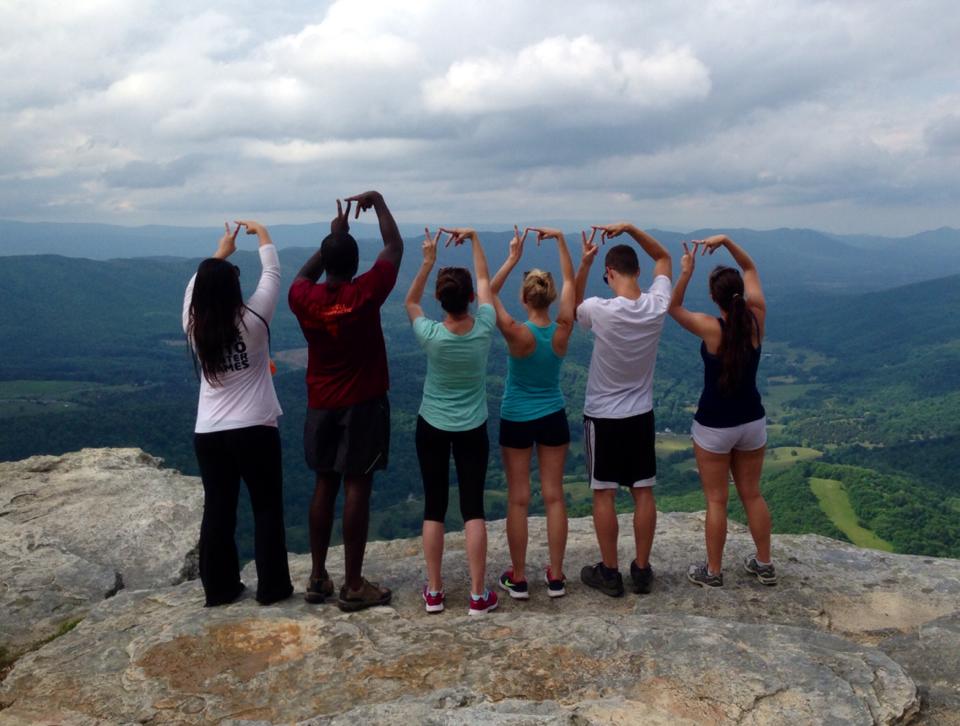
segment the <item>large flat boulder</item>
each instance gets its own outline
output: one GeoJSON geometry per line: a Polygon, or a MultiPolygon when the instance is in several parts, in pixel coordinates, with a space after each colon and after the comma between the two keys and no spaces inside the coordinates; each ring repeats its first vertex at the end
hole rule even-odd
{"type": "Polygon", "coordinates": [[[15,653],[55,634],[84,615],[91,606],[125,588],[138,589],[168,586],[196,577],[196,546],[202,509],[202,490],[198,480],[161,467],[162,462],[138,449],[88,449],[60,456],[37,456],[18,462],[0,463],[0,647],[15,653]]]}
{"type": "MultiPolygon", "coordinates": [[[[0,688],[1,716],[11,722],[106,723],[148,720],[153,723],[470,723],[553,724],[614,723],[909,723],[917,718],[947,724],[955,710],[956,611],[960,608],[960,562],[868,551],[816,536],[775,536],[774,543],[782,584],[765,588],[740,568],[739,559],[752,550],[745,529],[731,522],[725,588],[705,591],[685,581],[686,564],[702,556],[702,514],[661,514],[654,551],[657,577],[652,594],[611,599],[581,586],[574,573],[598,557],[590,520],[571,520],[567,562],[568,596],[557,600],[547,598],[539,566],[547,560],[544,521],[532,518],[529,556],[532,597],[528,602],[501,600],[501,609],[481,619],[466,617],[468,581],[462,532],[447,535],[444,567],[448,609],[440,615],[426,615],[419,594],[424,575],[419,539],[370,543],[366,573],[395,589],[392,606],[347,615],[331,604],[308,606],[300,595],[310,568],[308,555],[290,556],[298,594],[283,603],[261,608],[252,598],[256,574],[252,564],[243,570],[249,593],[232,606],[204,609],[202,589],[193,581],[148,592],[123,592],[99,604],[76,629],[21,659],[0,688]]],[[[489,583],[508,562],[502,521],[490,523],[489,583]]],[[[629,517],[621,517],[621,557],[629,563],[631,531],[629,517]]],[[[332,547],[328,566],[339,585],[343,549],[332,547]]]]}
{"type": "Polygon", "coordinates": [[[624,722],[681,723],[814,723],[827,713],[837,724],[904,723],[919,709],[916,687],[900,666],[877,648],[802,627],[751,624],[679,614],[616,614],[605,611],[602,600],[585,612],[570,608],[549,617],[516,608],[478,620],[455,612],[431,618],[408,618],[389,606],[349,616],[330,606],[312,607],[298,599],[264,609],[249,599],[228,607],[204,610],[198,587],[189,584],[155,593],[123,593],[96,608],[73,632],[24,657],[0,688],[0,702],[9,704],[3,717],[58,722],[95,718],[110,722],[207,723],[233,719],[258,722],[415,723],[443,708],[455,722],[510,722],[516,716],[537,714],[546,723],[606,723],[619,717],[624,722]]]}

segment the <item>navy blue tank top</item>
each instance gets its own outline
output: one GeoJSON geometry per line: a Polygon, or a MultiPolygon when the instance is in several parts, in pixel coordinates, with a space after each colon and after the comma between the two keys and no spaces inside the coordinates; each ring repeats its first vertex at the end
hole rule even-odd
{"type": "MultiPolygon", "coordinates": [[[[700,353],[704,364],[704,386],[694,419],[702,425],[714,428],[727,428],[737,426],[757,420],[766,415],[756,383],[756,377],[761,355],[761,347],[753,348],[747,367],[736,389],[729,393],[722,392],[719,385],[719,380],[722,369],[722,361],[718,356],[708,352],[705,343],[701,343],[700,353]]],[[[724,324],[722,317],[719,321],[722,328],[724,324]]]]}

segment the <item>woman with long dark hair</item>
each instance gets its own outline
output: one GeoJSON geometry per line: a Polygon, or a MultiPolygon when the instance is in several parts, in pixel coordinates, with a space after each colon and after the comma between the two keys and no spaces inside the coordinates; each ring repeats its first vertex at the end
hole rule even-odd
{"type": "Polygon", "coordinates": [[[277,419],[282,413],[272,382],[269,349],[269,325],[276,307],[281,282],[278,255],[266,228],[254,221],[240,221],[231,233],[229,223],[213,257],[203,260],[186,288],[183,306],[183,326],[200,372],[200,392],[194,440],[204,491],[204,506],[199,545],[199,569],[208,607],[234,602],[243,592],[235,536],[240,479],[247,484],[253,511],[255,530],[255,557],[258,580],[256,599],[264,605],[290,597],[293,590],[289,575],[283,515],[281,451],[277,419]],[[240,228],[258,236],[262,272],[256,291],[244,303],[239,278],[239,268],[227,261],[236,249],[236,238],[240,228]]]}
{"type": "Polygon", "coordinates": [[[468,228],[441,229],[433,238],[426,229],[422,264],[408,291],[405,304],[416,338],[427,354],[427,369],[416,427],[416,449],[424,487],[423,545],[428,579],[421,593],[428,613],[439,613],[445,608],[445,598],[441,569],[444,540],[444,522],[448,504],[450,459],[452,454],[457,475],[460,510],[464,523],[467,557],[471,582],[468,615],[484,615],[498,606],[497,595],[485,586],[487,535],[483,497],[488,461],[486,374],[488,355],[496,320],[487,261],[476,232],[468,228]],[[436,261],[438,241],[442,233],[450,234],[447,244],[471,242],[476,280],[476,295],[469,269],[449,266],[437,271],[435,293],[446,315],[440,322],[427,318],[420,304],[427,280],[436,261]],[[475,315],[471,314],[470,305],[476,299],[479,304],[475,315]]]}
{"type": "Polygon", "coordinates": [[[557,229],[531,228],[521,234],[515,226],[515,236],[510,242],[508,258],[491,282],[497,315],[497,324],[508,346],[508,371],[502,400],[499,440],[508,487],[507,536],[511,557],[511,567],[500,575],[499,584],[514,599],[529,599],[529,589],[525,572],[528,537],[528,514],[531,485],[531,464],[535,446],[542,495],[547,521],[547,537],[550,561],[544,573],[548,597],[565,596],[563,565],[568,529],[563,487],[563,470],[570,439],[564,396],[560,387],[560,372],[574,324],[575,296],[574,267],[563,233],[557,229]],[[535,269],[524,272],[520,295],[527,317],[526,322],[515,321],[502,304],[497,294],[522,256],[524,240],[528,232],[536,232],[538,245],[545,240],[556,239],[563,282],[556,321],[550,319],[550,305],[559,297],[551,272],[535,269]]]}
{"type": "Polygon", "coordinates": [[[706,562],[689,566],[688,577],[692,583],[706,587],[719,587],[723,585],[722,557],[727,531],[727,505],[731,475],[747,516],[756,551],[744,560],[744,568],[764,585],[776,585],[777,578],[770,551],[771,517],[759,487],[767,437],[765,412],[756,383],[765,323],[766,305],[757,268],[748,254],[726,235],[716,235],[693,243],[691,251],[685,242],[681,274],[674,288],[669,313],[680,325],[702,339],[700,351],[704,364],[704,386],[692,427],[695,455],[707,503],[705,534],[707,555],[706,562]],[[722,247],[726,248],[742,271],[719,265],[709,275],[710,296],[719,309],[720,317],[688,311],[683,305],[686,289],[694,270],[698,252],[712,254],[722,247]]]}

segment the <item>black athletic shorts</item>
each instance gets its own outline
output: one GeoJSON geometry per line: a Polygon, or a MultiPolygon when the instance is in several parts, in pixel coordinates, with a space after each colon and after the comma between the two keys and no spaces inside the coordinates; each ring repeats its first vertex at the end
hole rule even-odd
{"type": "Polygon", "coordinates": [[[567,419],[565,410],[561,409],[555,412],[533,420],[519,422],[500,419],[499,444],[504,447],[522,449],[531,448],[535,443],[546,446],[562,446],[569,443],[570,439],[569,425],[567,419]]]}
{"type": "Polygon", "coordinates": [[[304,447],[306,462],[311,469],[319,473],[335,472],[347,476],[361,476],[387,467],[390,436],[390,409],[387,395],[383,396],[343,408],[327,409],[308,408],[304,428],[304,447]]]}
{"type": "Polygon", "coordinates": [[[651,486],[656,483],[656,464],[654,414],[650,412],[622,419],[612,419],[584,417],[584,439],[588,474],[592,489],[610,489],[618,486],[635,487],[651,486]]]}

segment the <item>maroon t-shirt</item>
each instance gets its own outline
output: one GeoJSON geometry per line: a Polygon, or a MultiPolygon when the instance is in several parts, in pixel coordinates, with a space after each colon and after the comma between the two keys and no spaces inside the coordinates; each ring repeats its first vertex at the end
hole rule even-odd
{"type": "Polygon", "coordinates": [[[380,318],[380,309],[397,281],[397,267],[385,260],[378,260],[368,272],[347,283],[314,283],[302,278],[295,280],[290,289],[288,299],[290,307],[297,318],[308,344],[308,364],[306,378],[308,390],[308,404],[310,408],[339,408],[353,405],[385,394],[389,387],[387,358],[380,318]]]}

